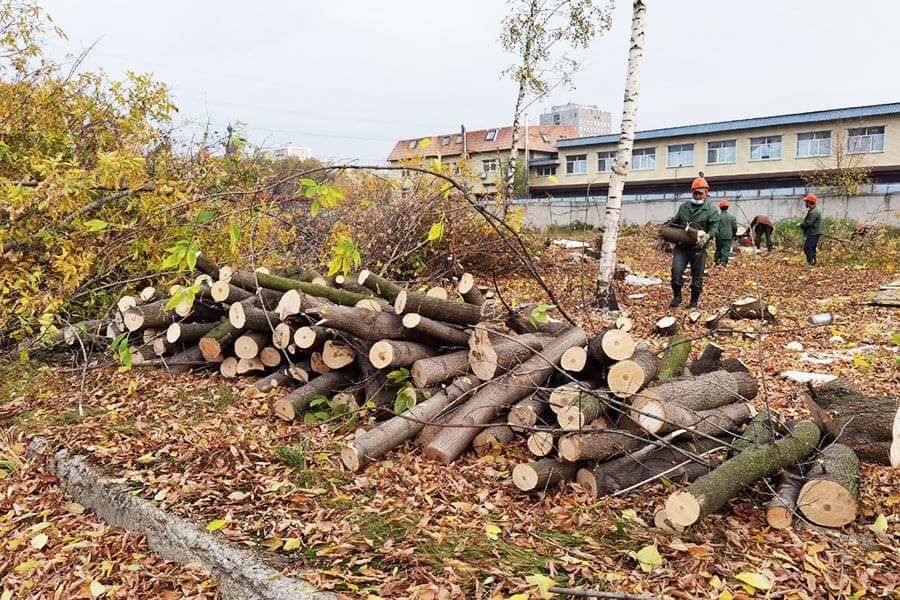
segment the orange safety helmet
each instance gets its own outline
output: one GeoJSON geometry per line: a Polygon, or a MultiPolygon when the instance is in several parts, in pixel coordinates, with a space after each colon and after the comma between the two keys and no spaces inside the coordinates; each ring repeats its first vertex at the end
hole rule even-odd
{"type": "Polygon", "coordinates": [[[816,195],[808,192],[804,198],[804,201],[814,205],[815,204],[817,203],[817,197],[816,195]]]}
{"type": "Polygon", "coordinates": [[[707,191],[711,188],[705,178],[701,176],[694,179],[691,185],[691,192],[695,191],[699,189],[704,189],[707,191]]]}
{"type": "Polygon", "coordinates": [[[726,199],[722,199],[719,204],[719,208],[728,208],[730,205],[729,201],[726,199]]]}

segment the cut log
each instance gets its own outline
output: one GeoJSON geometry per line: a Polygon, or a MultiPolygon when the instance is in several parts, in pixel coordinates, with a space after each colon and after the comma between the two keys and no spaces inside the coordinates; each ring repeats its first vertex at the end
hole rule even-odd
{"type": "Polygon", "coordinates": [[[686,408],[674,402],[656,400],[645,403],[636,399],[633,405],[632,419],[644,430],[656,434],[663,434],[679,429],[687,429],[700,434],[719,436],[729,433],[735,433],[739,427],[756,415],[756,411],[751,403],[737,402],[712,409],[698,410],[686,408]]]}
{"type": "Polygon", "coordinates": [[[854,450],[861,460],[900,468],[900,400],[896,397],[873,397],[864,395],[854,384],[843,378],[838,378],[819,386],[810,388],[811,397],[806,397],[806,404],[813,417],[832,438],[854,450]]]}
{"type": "Polygon", "coordinates": [[[729,310],[726,308],[722,309],[718,309],[710,315],[704,319],[704,327],[711,329],[716,329],[718,326],[720,321],[728,314],[729,310]]]}
{"type": "Polygon", "coordinates": [[[199,340],[198,345],[204,359],[214,362],[221,362],[224,358],[224,352],[240,334],[240,330],[235,327],[227,320],[223,320],[199,340]]]}
{"type": "Polygon", "coordinates": [[[421,389],[465,374],[469,371],[469,352],[465,350],[464,350],[417,360],[412,364],[411,372],[415,385],[421,389]]]}
{"type": "Polygon", "coordinates": [[[632,403],[631,419],[646,431],[657,433],[661,431],[682,427],[681,423],[692,422],[699,411],[707,411],[740,401],[752,400],[757,395],[758,383],[754,377],[746,373],[730,373],[726,371],[716,371],[690,379],[671,381],[643,391],[632,403]]]}
{"type": "Polygon", "coordinates": [[[696,324],[699,320],[702,314],[698,311],[693,311],[688,314],[688,319],[691,324],[696,324]]]}
{"type": "Polygon", "coordinates": [[[157,300],[161,297],[158,293],[157,288],[153,286],[145,286],[140,292],[138,296],[141,302],[145,303],[149,303],[157,300]]]}
{"type": "Polygon", "coordinates": [[[664,241],[676,244],[697,245],[699,230],[693,228],[667,225],[660,228],[660,235],[664,241]]]}
{"type": "Polygon", "coordinates": [[[152,345],[155,340],[160,337],[160,333],[156,330],[147,328],[149,329],[144,329],[141,333],[141,340],[144,345],[152,345]]]}
{"type": "Polygon", "coordinates": [[[267,345],[270,337],[261,332],[252,331],[241,335],[235,340],[234,347],[235,355],[239,358],[250,359],[258,356],[263,347],[267,345]]]}
{"type": "Polygon", "coordinates": [[[510,409],[507,418],[508,425],[516,432],[525,431],[536,426],[541,418],[547,411],[547,407],[548,401],[545,394],[539,391],[513,405],[510,409]]]}
{"type": "Polygon", "coordinates": [[[322,375],[312,380],[308,383],[294,390],[276,401],[273,405],[273,411],[276,416],[287,421],[292,421],[299,414],[308,408],[310,400],[315,396],[329,397],[352,384],[351,380],[341,373],[337,372],[331,372],[322,375]]]}
{"type": "Polygon", "coordinates": [[[389,312],[376,313],[366,309],[331,305],[322,307],[316,311],[324,324],[331,328],[343,331],[361,339],[373,341],[384,339],[404,339],[407,335],[407,330],[403,325],[401,317],[389,312]]]}
{"type": "Polygon", "coordinates": [[[677,319],[673,316],[664,316],[657,320],[654,326],[653,333],[660,336],[672,336],[676,334],[677,330],[677,319]]]}
{"type": "Polygon", "coordinates": [[[177,322],[171,324],[166,331],[166,341],[173,345],[177,342],[186,344],[190,344],[198,341],[216,327],[220,323],[183,323],[177,322]]]}
{"type": "Polygon", "coordinates": [[[487,320],[495,316],[495,312],[490,305],[477,306],[470,304],[439,299],[422,294],[401,290],[397,295],[394,301],[394,309],[397,314],[402,314],[410,312],[414,312],[430,318],[459,325],[475,325],[483,320],[487,320]]]}
{"type": "Polygon", "coordinates": [[[430,287],[425,293],[426,296],[443,300],[448,300],[449,296],[446,290],[442,287],[430,287]]]}
{"type": "Polygon", "coordinates": [[[274,328],[276,324],[280,322],[276,313],[264,310],[251,305],[246,302],[239,302],[231,305],[228,312],[228,318],[232,325],[237,329],[255,331],[270,334],[274,328]]]}
{"type": "Polygon", "coordinates": [[[470,273],[466,272],[461,275],[457,288],[460,295],[466,303],[478,306],[482,306],[486,300],[477,285],[474,276],[470,273]]]}
{"type": "Polygon", "coordinates": [[[356,351],[348,344],[333,340],[329,340],[325,342],[321,355],[322,360],[327,367],[332,370],[338,370],[350,365],[356,360],[356,351]]]}
{"type": "Polygon", "coordinates": [[[538,461],[518,464],[514,468],[512,474],[513,481],[517,488],[523,491],[543,490],[551,487],[562,481],[570,481],[574,480],[578,470],[578,465],[561,462],[551,458],[546,458],[538,461]]]}
{"type": "Polygon", "coordinates": [[[607,384],[611,392],[618,397],[629,397],[638,392],[657,377],[660,361],[654,353],[648,349],[636,350],[630,359],[617,362],[610,367],[607,373],[607,384]]]}
{"type": "Polygon", "coordinates": [[[457,412],[451,422],[456,427],[445,427],[424,449],[424,455],[430,458],[437,459],[447,464],[460,455],[471,442],[477,433],[478,425],[488,423],[503,409],[531,394],[550,376],[565,350],[572,346],[585,344],[588,340],[585,332],[578,328],[573,328],[564,334],[547,342],[540,355],[534,355],[502,378],[488,382],[475,393],[457,412]],[[464,427],[470,425],[475,427],[464,427]]]}
{"type": "Polygon", "coordinates": [[[265,367],[258,358],[248,358],[250,359],[242,358],[238,360],[237,369],[237,374],[240,375],[246,374],[252,372],[257,372],[266,371],[265,367]]]}
{"type": "Polygon", "coordinates": [[[326,305],[330,305],[330,303],[322,299],[304,293],[295,289],[286,292],[282,294],[274,310],[280,319],[284,320],[293,315],[299,314],[311,309],[319,308],[326,305]]]}
{"type": "Polygon", "coordinates": [[[766,504],[766,518],[769,526],[775,529],[785,529],[790,527],[797,509],[797,500],[801,487],[806,479],[793,469],[789,468],[781,472],[775,488],[775,496],[766,504]]]}
{"type": "Polygon", "coordinates": [[[295,289],[315,297],[325,298],[336,304],[341,304],[347,306],[353,306],[366,296],[335,288],[262,273],[254,273],[247,271],[235,270],[231,275],[230,282],[249,291],[254,291],[260,287],[278,291],[283,293],[295,289]]]}
{"type": "Polygon", "coordinates": [[[710,472],[710,467],[721,461],[725,453],[710,453],[716,448],[726,449],[718,440],[703,439],[690,442],[656,447],[643,454],[627,454],[619,458],[600,463],[592,470],[589,477],[582,475],[577,480],[592,493],[593,497],[602,497],[635,486],[652,477],[665,473],[662,477],[670,481],[681,480],[692,481],[710,472]],[[703,459],[707,464],[691,461],[689,454],[704,455],[703,459]]]}
{"type": "Polygon", "coordinates": [[[296,362],[286,367],[286,370],[294,380],[306,383],[310,380],[310,373],[312,372],[309,360],[300,362],[296,362]]]}
{"type": "Polygon", "coordinates": [[[589,339],[587,349],[589,354],[596,360],[605,364],[631,358],[635,350],[635,343],[631,335],[627,332],[620,329],[612,328],[600,332],[589,339]]]}
{"type": "Polygon", "coordinates": [[[406,328],[426,337],[441,343],[442,345],[463,347],[468,344],[469,334],[459,328],[425,317],[416,313],[408,313],[402,316],[402,325],[406,328]]]}
{"type": "Polygon", "coordinates": [[[367,270],[361,270],[356,281],[370,290],[377,295],[392,303],[402,288],[393,282],[375,274],[367,270]]]}
{"type": "Polygon", "coordinates": [[[541,338],[534,334],[524,334],[512,336],[508,338],[492,339],[491,332],[486,327],[478,326],[474,330],[469,340],[469,364],[472,371],[478,378],[484,381],[488,381],[519,364],[543,349],[541,338]]]}
{"type": "Polygon", "coordinates": [[[681,376],[690,353],[691,347],[691,341],[677,334],[670,339],[659,363],[658,376],[660,380],[681,376]]]}
{"type": "Polygon", "coordinates": [[[224,359],[219,365],[219,372],[222,377],[230,379],[232,378],[236,378],[238,374],[238,363],[239,359],[237,357],[229,356],[224,359]]]}
{"type": "Polygon", "coordinates": [[[158,337],[152,341],[151,345],[154,353],[158,356],[168,355],[175,351],[177,348],[181,347],[181,344],[175,344],[168,342],[164,336],[162,337],[158,337]]]}
{"type": "Polygon", "coordinates": [[[342,274],[336,274],[333,281],[335,287],[352,292],[368,296],[372,291],[357,282],[358,275],[354,274],[350,274],[346,276],[342,274]]]}
{"type": "Polygon", "coordinates": [[[586,382],[570,382],[554,388],[549,392],[548,405],[553,414],[557,414],[561,408],[567,406],[580,397],[581,394],[590,389],[590,384],[586,382]]]}
{"type": "Polygon", "coordinates": [[[734,301],[729,308],[729,316],[733,319],[737,320],[744,319],[754,319],[752,320],[764,319],[768,321],[774,321],[777,317],[777,309],[771,305],[763,305],[758,299],[751,297],[747,297],[734,301]]]}
{"type": "Polygon", "coordinates": [[[477,455],[481,456],[494,450],[503,448],[516,437],[512,429],[507,424],[499,423],[491,427],[484,429],[476,435],[473,441],[473,447],[477,455]]]}
{"type": "Polygon", "coordinates": [[[332,404],[334,408],[343,407],[344,412],[347,413],[358,411],[360,407],[359,401],[360,395],[360,390],[345,390],[334,394],[332,398],[332,404]]]}
{"type": "Polygon", "coordinates": [[[827,527],[841,527],[854,521],[856,517],[859,492],[858,482],[859,474],[859,460],[852,449],[842,444],[834,443],[822,450],[817,458],[821,473],[811,476],[801,487],[797,501],[800,512],[813,523],[827,527]]]}
{"type": "Polygon", "coordinates": [[[580,395],[578,399],[568,405],[563,407],[556,413],[558,422],[561,428],[565,430],[580,430],[585,428],[593,421],[601,415],[605,407],[597,397],[593,395],[585,393],[580,395]]]}
{"type": "Polygon", "coordinates": [[[665,504],[665,511],[673,524],[684,527],[691,525],[701,518],[716,511],[743,489],[761,479],[772,475],[780,470],[797,464],[816,449],[820,436],[819,426],[807,420],[797,424],[789,435],[771,443],[754,445],[727,460],[715,469],[699,478],[684,490],[670,495],[665,504]]]}
{"type": "Polygon", "coordinates": [[[300,350],[317,350],[324,346],[324,342],[333,337],[333,332],[323,327],[317,326],[305,326],[297,329],[294,333],[294,343],[300,350]]]}
{"type": "Polygon", "coordinates": [[[554,448],[554,433],[547,431],[535,431],[528,436],[526,442],[526,446],[531,453],[537,457],[542,457],[546,456],[552,452],[554,448]]]}
{"type": "Polygon", "coordinates": [[[245,300],[253,296],[253,293],[233,285],[226,281],[218,280],[213,283],[210,287],[210,296],[215,302],[229,304],[245,300]]]}
{"type": "Polygon", "coordinates": [[[276,367],[281,363],[282,359],[281,351],[273,346],[265,346],[258,354],[259,359],[265,367],[270,368],[276,367]]]}
{"type": "Polygon", "coordinates": [[[620,316],[616,318],[615,323],[616,328],[626,332],[630,332],[633,328],[633,323],[632,319],[626,316],[620,316]]]}
{"type": "Polygon", "coordinates": [[[412,407],[400,415],[390,419],[370,430],[357,435],[355,439],[341,450],[341,460],[350,471],[358,471],[374,460],[379,458],[395,447],[412,438],[423,429],[426,423],[434,420],[448,405],[472,390],[477,381],[470,377],[458,377],[445,388],[426,400],[412,407]]]}
{"type": "Polygon", "coordinates": [[[692,375],[699,375],[715,371],[721,368],[721,358],[724,348],[714,343],[708,343],[698,358],[689,365],[689,370],[692,375]]]}
{"type": "Polygon", "coordinates": [[[584,370],[587,364],[588,354],[586,347],[576,346],[568,349],[562,356],[560,362],[560,366],[567,371],[574,373],[578,373],[584,370]]]}
{"type": "Polygon", "coordinates": [[[138,305],[138,301],[134,296],[128,295],[122,295],[117,301],[116,305],[119,312],[124,314],[127,310],[134,307],[138,305]]]}
{"type": "MultiPolygon", "coordinates": [[[[176,320],[179,316],[172,310],[164,308],[170,299],[164,298],[155,302],[139,306],[131,306],[122,311],[124,324],[128,331],[136,331],[143,328],[163,329],[176,320]]],[[[133,303],[134,297],[128,297],[133,303]]]]}
{"type": "Polygon", "coordinates": [[[293,333],[291,326],[287,323],[282,322],[277,324],[274,329],[271,337],[273,346],[278,349],[285,349],[292,343],[293,333]]]}
{"type": "Polygon", "coordinates": [[[354,305],[354,308],[363,309],[375,313],[379,313],[384,312],[384,308],[391,306],[381,298],[369,297],[361,300],[354,305]]]}
{"type": "Polygon", "coordinates": [[[560,457],[569,462],[575,462],[587,460],[596,461],[603,461],[615,455],[636,449],[646,445],[647,441],[637,436],[633,432],[611,429],[605,431],[574,433],[562,436],[558,442],[558,449],[560,457]]]}
{"type": "Polygon", "coordinates": [[[203,358],[199,346],[192,346],[172,356],[161,359],[163,365],[170,373],[175,374],[187,372],[195,368],[200,367],[208,366],[208,363],[203,358]]]}
{"type": "Polygon", "coordinates": [[[310,354],[310,366],[312,371],[319,374],[325,374],[331,372],[331,368],[323,361],[322,353],[317,351],[310,354]]]}
{"type": "Polygon", "coordinates": [[[258,379],[254,385],[259,392],[267,393],[273,390],[288,387],[293,387],[295,380],[286,369],[282,369],[258,379]]]}
{"type": "Polygon", "coordinates": [[[411,366],[417,361],[435,356],[439,351],[431,347],[414,342],[389,340],[382,340],[373,344],[369,352],[369,359],[372,365],[379,369],[403,367],[411,366]]]}

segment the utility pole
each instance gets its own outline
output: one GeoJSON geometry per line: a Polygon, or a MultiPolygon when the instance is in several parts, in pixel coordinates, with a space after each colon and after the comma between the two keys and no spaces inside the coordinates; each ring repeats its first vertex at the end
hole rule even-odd
{"type": "Polygon", "coordinates": [[[462,154],[463,160],[468,161],[467,142],[466,137],[466,129],[464,125],[461,125],[461,132],[462,150],[462,154]]]}

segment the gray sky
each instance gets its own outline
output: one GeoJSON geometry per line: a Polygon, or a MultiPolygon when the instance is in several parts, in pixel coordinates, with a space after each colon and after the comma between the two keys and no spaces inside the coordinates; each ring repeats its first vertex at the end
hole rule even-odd
{"type": "MultiPolygon", "coordinates": [[[[171,85],[183,121],[210,121],[220,129],[237,119],[245,123],[252,142],[271,146],[288,142],[311,147],[316,156],[383,161],[396,139],[455,131],[461,123],[472,129],[510,124],[515,92],[513,84],[499,75],[512,58],[502,52],[496,41],[507,4],[500,0],[455,0],[451,2],[338,0],[290,2],[231,0],[160,0],[150,2],[43,0],[43,4],[69,36],[69,42],[51,44],[57,56],[98,42],[86,65],[120,77],[127,69],[150,72],[171,85]]],[[[648,0],[646,52],[642,71],[638,129],[900,100],[900,78],[893,76],[900,50],[895,28],[900,19],[900,2],[889,0],[758,0],[753,2],[712,0],[648,0]]],[[[612,112],[616,126],[621,107],[631,2],[619,0],[612,29],[596,40],[583,56],[583,69],[575,77],[575,89],[559,88],[529,109],[529,121],[535,122],[540,108],[571,101],[596,104],[612,112]]]]}

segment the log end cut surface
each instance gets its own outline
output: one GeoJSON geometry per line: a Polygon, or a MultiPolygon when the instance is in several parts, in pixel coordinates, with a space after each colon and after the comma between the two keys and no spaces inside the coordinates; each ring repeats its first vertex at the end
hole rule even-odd
{"type": "Polygon", "coordinates": [[[849,490],[838,482],[824,479],[814,479],[806,483],[801,489],[797,504],[803,514],[814,523],[827,527],[841,527],[854,521],[856,517],[857,507],[856,499],[849,490]]]}
{"type": "Polygon", "coordinates": [[[670,522],[677,526],[686,527],[694,523],[700,518],[701,506],[697,498],[687,491],[673,493],[667,500],[665,506],[665,512],[670,522]]]}
{"type": "Polygon", "coordinates": [[[295,418],[295,411],[293,406],[290,401],[284,398],[282,398],[275,401],[273,405],[273,413],[279,418],[288,421],[293,421],[295,418]]]}
{"type": "Polygon", "coordinates": [[[359,471],[363,466],[363,462],[362,457],[358,449],[352,444],[348,444],[343,447],[340,454],[343,463],[347,469],[353,472],[359,471]]]}

